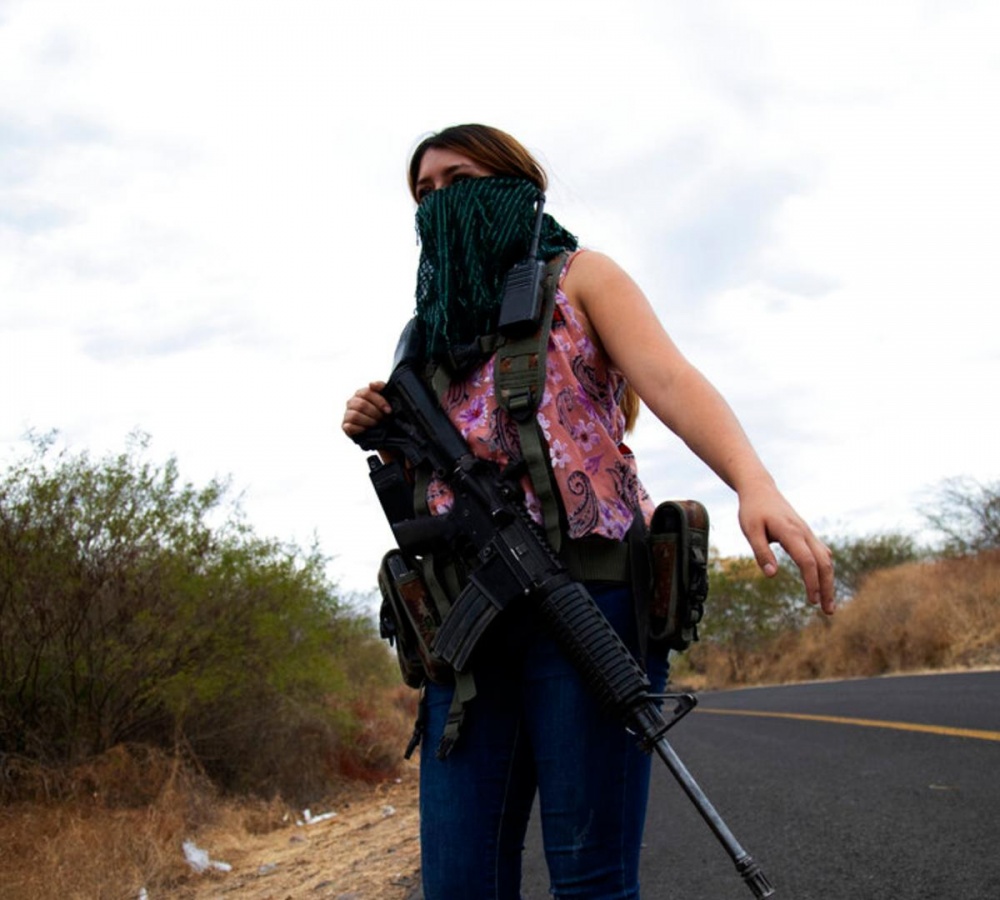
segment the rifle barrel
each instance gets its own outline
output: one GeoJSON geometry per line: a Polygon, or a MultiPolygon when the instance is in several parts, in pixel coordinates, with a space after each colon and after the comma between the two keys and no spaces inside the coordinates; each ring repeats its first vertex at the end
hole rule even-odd
{"type": "Polygon", "coordinates": [[[757,899],[775,896],[775,890],[759,866],[740,844],[664,736],[660,736],[653,744],[653,748],[665,764],[736,865],[737,870],[757,899]]]}

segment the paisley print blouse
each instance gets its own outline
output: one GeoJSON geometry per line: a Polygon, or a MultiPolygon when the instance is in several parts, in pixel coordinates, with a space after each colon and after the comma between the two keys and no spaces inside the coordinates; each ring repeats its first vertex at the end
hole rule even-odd
{"type": "MultiPolygon", "coordinates": [[[[626,386],[624,378],[590,340],[584,327],[584,314],[570,305],[561,286],[575,255],[569,259],[560,276],[548,346],[546,388],[536,416],[548,444],[552,469],[567,517],[570,538],[597,536],[623,540],[638,509],[648,522],[654,507],[638,478],[634,457],[624,442],[624,416],[617,403],[626,386]]],[[[496,462],[502,467],[521,458],[520,444],[516,425],[495,401],[492,357],[462,381],[452,383],[441,403],[476,455],[496,462]]],[[[431,482],[427,498],[430,513],[444,514],[451,508],[451,492],[442,482],[431,482]]],[[[526,477],[524,484],[527,506],[532,517],[541,524],[541,508],[526,477]]]]}

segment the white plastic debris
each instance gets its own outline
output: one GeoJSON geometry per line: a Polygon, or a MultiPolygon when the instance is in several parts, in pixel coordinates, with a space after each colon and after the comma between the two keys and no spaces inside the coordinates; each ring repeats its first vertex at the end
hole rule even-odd
{"type": "Polygon", "coordinates": [[[182,845],[187,862],[195,872],[200,874],[212,869],[224,872],[230,872],[233,866],[224,862],[211,860],[207,851],[197,847],[193,841],[185,841],[182,845]]]}
{"type": "Polygon", "coordinates": [[[148,893],[146,888],[142,887],[139,892],[137,900],[148,900],[148,893]]]}
{"type": "Polygon", "coordinates": [[[337,817],[337,812],[328,812],[314,817],[309,809],[304,809],[301,821],[297,820],[296,824],[300,826],[307,825],[311,825],[337,817]]]}
{"type": "Polygon", "coordinates": [[[383,817],[389,817],[395,815],[396,811],[394,807],[390,805],[387,805],[382,808],[382,813],[383,817]]]}

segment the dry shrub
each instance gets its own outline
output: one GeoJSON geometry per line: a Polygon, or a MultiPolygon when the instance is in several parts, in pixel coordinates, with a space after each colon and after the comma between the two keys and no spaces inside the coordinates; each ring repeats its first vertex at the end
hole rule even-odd
{"type": "Polygon", "coordinates": [[[65,796],[67,792],[65,773],[60,769],[49,766],[16,754],[0,754],[0,804],[9,804],[21,799],[43,801],[50,800],[65,796]]]}
{"type": "Polygon", "coordinates": [[[403,753],[413,731],[418,696],[415,691],[402,684],[379,693],[376,704],[370,700],[354,700],[351,709],[356,726],[350,740],[341,747],[339,771],[345,778],[373,783],[380,782],[397,774],[403,759],[403,753]]]}
{"type": "Polygon", "coordinates": [[[972,666],[1000,664],[1000,551],[980,554],[967,560],[951,560],[943,564],[945,577],[950,578],[944,589],[946,609],[942,611],[951,620],[951,630],[956,636],[951,648],[951,664],[972,666]],[[953,579],[951,574],[956,570],[961,576],[953,579]]]}
{"type": "Polygon", "coordinates": [[[274,709],[273,716],[259,716],[255,710],[235,711],[216,733],[202,738],[197,745],[198,758],[203,761],[210,776],[228,795],[254,796],[269,800],[279,797],[299,806],[307,805],[325,794],[338,777],[337,758],[344,737],[337,723],[324,720],[321,716],[300,714],[292,708],[274,709]]]}
{"type": "Polygon", "coordinates": [[[82,765],[61,772],[26,766],[17,800],[11,795],[0,809],[0,897],[30,900],[132,900],[144,886],[152,896],[180,887],[195,878],[184,857],[181,844],[188,839],[211,844],[215,858],[243,845],[248,835],[265,833],[287,825],[295,813],[282,799],[222,798],[207,777],[152,747],[119,746],[82,765]]]}
{"type": "Polygon", "coordinates": [[[74,766],[47,764],[10,754],[0,755],[0,802],[12,803],[78,802],[87,806],[113,809],[144,807],[153,802],[168,790],[181,788],[192,795],[209,791],[211,786],[182,760],[150,745],[124,743],[74,766]]]}
{"type": "Polygon", "coordinates": [[[943,668],[987,661],[1000,647],[1000,553],[925,563],[913,563],[874,573],[863,585],[857,596],[821,629],[812,625],[810,638],[822,637],[826,650],[819,656],[821,676],[875,675],[893,672],[943,668]]]}
{"type": "Polygon", "coordinates": [[[73,797],[88,798],[103,806],[111,808],[133,808],[147,806],[161,796],[168,784],[175,784],[178,778],[190,779],[190,772],[183,767],[179,760],[150,745],[119,744],[102,754],[71,768],[68,773],[68,784],[73,797]]]}
{"type": "MultiPolygon", "coordinates": [[[[829,658],[831,649],[830,634],[835,620],[819,617],[799,632],[783,635],[776,642],[770,657],[770,665],[763,682],[788,682],[820,679],[832,676],[829,658]]],[[[835,618],[839,622],[840,613],[835,618]]]]}
{"type": "MultiPolygon", "coordinates": [[[[143,886],[153,895],[183,888],[193,877],[180,848],[187,838],[212,848],[212,857],[224,859],[244,844],[248,835],[264,833],[286,825],[303,804],[291,805],[277,793],[266,799],[259,795],[224,798],[206,774],[156,748],[143,745],[120,745],[81,764],[60,769],[10,755],[0,759],[0,897],[33,900],[120,900],[137,897],[143,886]]],[[[261,752],[271,737],[281,737],[282,744],[264,754],[272,762],[300,768],[296,781],[287,771],[274,776],[298,786],[313,806],[354,790],[347,777],[373,782],[389,779],[399,772],[416,711],[416,692],[402,686],[370,691],[370,702],[351,702],[356,722],[349,739],[336,739],[335,731],[312,734],[304,722],[282,734],[262,736],[261,752]]]]}
{"type": "Polygon", "coordinates": [[[389,688],[370,685],[367,689],[327,696],[324,715],[303,711],[290,704],[275,705],[268,715],[260,716],[260,709],[235,709],[215,734],[198,742],[197,755],[214,781],[230,795],[252,795],[263,799],[282,798],[300,809],[313,805],[337,790],[344,779],[377,782],[397,775],[415,718],[416,692],[397,684],[389,688]]]}
{"type": "MultiPolygon", "coordinates": [[[[56,857],[70,862],[62,867],[68,876],[75,868],[72,860],[95,855],[93,848],[113,844],[117,853],[112,865],[107,854],[97,865],[89,866],[80,893],[71,893],[68,880],[59,879],[60,889],[48,894],[10,893],[18,897],[103,898],[136,896],[140,886],[161,890],[181,887],[193,877],[179,850],[183,839],[194,838],[212,848],[213,857],[224,859],[245,844],[248,835],[264,833],[287,825],[295,813],[306,805],[314,807],[355,790],[357,782],[382,782],[398,774],[416,713],[417,693],[401,685],[387,689],[370,689],[367,701],[350,701],[353,725],[347,738],[333,730],[317,729],[312,721],[267,737],[280,741],[263,755],[276,766],[299,770],[296,778],[287,770],[274,772],[275,781],[298,788],[293,807],[278,793],[265,800],[259,793],[222,800],[206,778],[195,775],[150,751],[147,757],[139,748],[122,748],[77,768],[72,776],[75,813],[65,809],[47,859],[37,859],[35,866],[21,868],[22,873],[45,870],[56,857]],[[161,789],[143,811],[129,808],[142,800],[144,779],[161,789]]],[[[8,896],[0,885],[0,897],[8,896]]],[[[23,879],[19,887],[29,887],[23,879]]]]}
{"type": "MultiPolygon", "coordinates": [[[[822,678],[872,676],[895,672],[1000,664],[1000,551],[965,558],[910,563],[872,573],[863,583],[856,596],[831,618],[818,616],[802,630],[780,634],[743,666],[739,683],[775,683],[822,678]]],[[[698,663],[707,687],[722,687],[736,683],[722,647],[699,649],[698,663]]]]}
{"type": "Polygon", "coordinates": [[[237,814],[240,829],[251,835],[267,834],[280,828],[287,826],[292,816],[292,811],[288,804],[280,797],[264,800],[260,798],[248,797],[235,802],[229,811],[237,814]]]}
{"type": "Polygon", "coordinates": [[[21,781],[21,798],[0,808],[0,896],[46,900],[98,900],[137,896],[140,888],[171,884],[186,874],[187,867],[180,852],[181,842],[212,818],[216,797],[208,781],[155,749],[118,746],[86,764],[63,772],[49,771],[21,781]]]}

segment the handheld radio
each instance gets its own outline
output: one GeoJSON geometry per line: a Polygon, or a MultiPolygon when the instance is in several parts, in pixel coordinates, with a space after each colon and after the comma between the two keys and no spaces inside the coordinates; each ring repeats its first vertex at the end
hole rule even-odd
{"type": "Polygon", "coordinates": [[[506,275],[498,326],[500,333],[508,338],[530,334],[537,325],[541,309],[541,297],[540,288],[546,264],[538,258],[545,199],[544,195],[540,193],[531,246],[527,258],[513,266],[506,275]]]}

